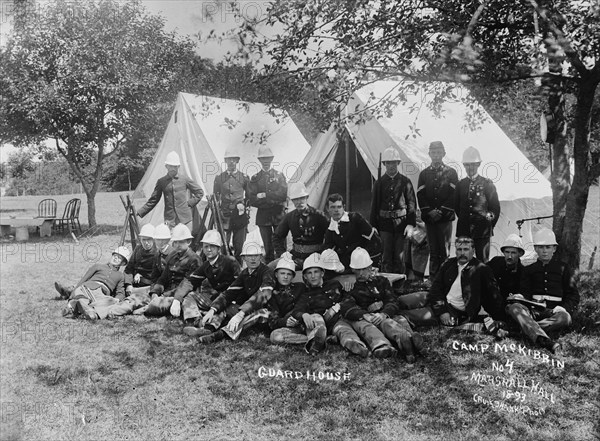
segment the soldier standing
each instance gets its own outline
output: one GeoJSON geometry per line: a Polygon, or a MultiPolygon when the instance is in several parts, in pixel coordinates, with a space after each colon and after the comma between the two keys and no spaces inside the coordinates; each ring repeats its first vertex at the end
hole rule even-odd
{"type": "Polygon", "coordinates": [[[138,210],[138,215],[142,218],[153,209],[164,195],[164,221],[171,228],[180,223],[184,224],[191,229],[193,218],[193,209],[203,197],[204,193],[201,187],[190,178],[179,174],[179,169],[181,164],[179,156],[176,152],[172,151],[166,156],[165,165],[168,174],[159,179],[152,194],[144,206],[138,210]],[[188,189],[192,196],[188,198],[188,189]]]}
{"type": "Polygon", "coordinates": [[[456,237],[471,237],[475,244],[475,252],[478,259],[485,263],[489,260],[490,244],[490,239],[493,234],[493,229],[497,222],[500,214],[500,205],[495,185],[490,179],[478,175],[478,169],[481,163],[481,158],[478,150],[474,147],[468,147],[463,154],[463,164],[468,175],[458,183],[455,200],[455,208],[458,218],[456,233],[456,237]]]}
{"type": "Polygon", "coordinates": [[[248,195],[251,205],[258,208],[256,216],[256,224],[259,228],[265,251],[267,264],[274,259],[273,232],[285,214],[285,205],[287,194],[287,185],[286,180],[283,174],[271,168],[274,157],[273,153],[269,147],[261,146],[258,151],[258,158],[261,164],[262,168],[258,173],[251,177],[248,187],[248,195]]]}
{"type": "Polygon", "coordinates": [[[430,278],[434,277],[442,263],[448,258],[452,233],[452,222],[455,218],[454,203],[455,188],[458,183],[458,176],[456,171],[442,162],[446,153],[443,143],[439,141],[433,141],[429,147],[429,155],[432,161],[430,166],[424,169],[419,176],[417,194],[422,219],[425,224],[430,253],[430,278]]]}
{"type": "Polygon", "coordinates": [[[248,218],[246,210],[249,178],[236,168],[241,156],[232,150],[234,149],[227,149],[224,158],[227,165],[227,169],[215,178],[213,189],[215,195],[220,202],[220,207],[223,218],[223,227],[226,233],[225,242],[230,243],[233,239],[233,247],[235,256],[239,263],[241,263],[241,252],[244,241],[245,243],[248,222],[248,218]]]}
{"type": "Polygon", "coordinates": [[[379,231],[383,244],[382,270],[386,272],[405,273],[404,260],[403,255],[405,236],[411,233],[416,224],[416,200],[413,185],[407,177],[399,173],[398,168],[401,161],[400,155],[396,148],[390,147],[383,152],[382,161],[386,169],[386,173],[376,181],[373,190],[370,221],[371,225],[379,231]]]}

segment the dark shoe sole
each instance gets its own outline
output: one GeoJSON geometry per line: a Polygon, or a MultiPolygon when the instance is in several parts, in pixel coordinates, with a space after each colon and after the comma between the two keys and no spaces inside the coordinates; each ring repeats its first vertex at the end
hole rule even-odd
{"type": "Polygon", "coordinates": [[[187,326],[183,328],[183,332],[185,335],[199,337],[209,335],[213,333],[213,332],[207,329],[203,328],[199,328],[192,326],[187,326]]]}

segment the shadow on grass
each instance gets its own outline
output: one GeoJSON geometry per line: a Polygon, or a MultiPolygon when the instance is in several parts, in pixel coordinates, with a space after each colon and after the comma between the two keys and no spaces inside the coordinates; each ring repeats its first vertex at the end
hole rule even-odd
{"type": "Polygon", "coordinates": [[[85,378],[88,374],[86,370],[82,368],[74,368],[70,367],[62,368],[58,368],[43,364],[42,364],[28,368],[25,370],[30,372],[43,384],[50,387],[58,386],[85,378]]]}

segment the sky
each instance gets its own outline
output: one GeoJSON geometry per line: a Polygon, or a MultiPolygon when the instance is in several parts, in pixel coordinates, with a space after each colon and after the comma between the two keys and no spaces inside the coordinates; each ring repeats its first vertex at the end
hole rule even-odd
{"type": "MultiPolygon", "coordinates": [[[[225,40],[220,43],[215,41],[201,43],[213,28],[218,35],[239,25],[239,19],[237,23],[231,8],[226,5],[220,5],[218,1],[182,0],[165,1],[153,0],[144,0],[142,2],[149,12],[163,16],[166,20],[166,30],[175,31],[180,34],[190,36],[199,43],[198,51],[201,56],[218,61],[222,60],[228,51],[234,52],[237,48],[235,42],[225,40]]],[[[243,1],[238,3],[243,14],[253,16],[261,11],[261,2],[243,1]]]]}
{"type": "MultiPolygon", "coordinates": [[[[234,42],[225,40],[221,42],[211,41],[207,43],[202,42],[213,28],[218,35],[240,24],[240,20],[236,18],[229,3],[219,0],[141,0],[149,13],[161,15],[165,18],[165,26],[168,31],[175,31],[180,34],[191,36],[198,44],[198,51],[201,56],[218,61],[222,60],[229,51],[234,52],[237,47],[234,42]]],[[[4,44],[12,29],[14,12],[12,0],[0,0],[0,45],[4,44]]],[[[244,17],[255,18],[262,15],[268,3],[263,1],[243,0],[236,2],[244,17]]],[[[46,0],[37,0],[38,6],[43,6],[46,0]]]]}

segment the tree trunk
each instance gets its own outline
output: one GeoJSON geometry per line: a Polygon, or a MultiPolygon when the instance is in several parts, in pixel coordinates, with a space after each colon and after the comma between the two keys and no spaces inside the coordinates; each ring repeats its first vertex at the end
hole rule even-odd
{"type": "Polygon", "coordinates": [[[86,194],[87,198],[88,214],[88,224],[90,229],[96,227],[97,223],[96,220],[96,216],[95,197],[97,192],[95,186],[93,186],[92,190],[86,194]]]}
{"type": "Polygon", "coordinates": [[[574,125],[575,130],[574,147],[575,172],[572,187],[568,195],[564,228],[560,237],[560,244],[563,245],[561,259],[575,270],[579,269],[581,254],[581,240],[583,228],[583,223],[589,196],[589,188],[592,180],[589,176],[590,165],[590,143],[589,143],[593,101],[598,83],[597,79],[589,77],[580,81],[577,97],[574,125]]]}
{"type": "Polygon", "coordinates": [[[551,187],[553,195],[553,229],[557,237],[562,237],[568,194],[570,187],[570,172],[568,155],[567,134],[567,124],[565,112],[565,98],[561,88],[561,80],[552,80],[558,82],[551,85],[550,95],[548,99],[549,108],[554,117],[556,133],[552,151],[552,171],[550,179],[551,187]]]}

